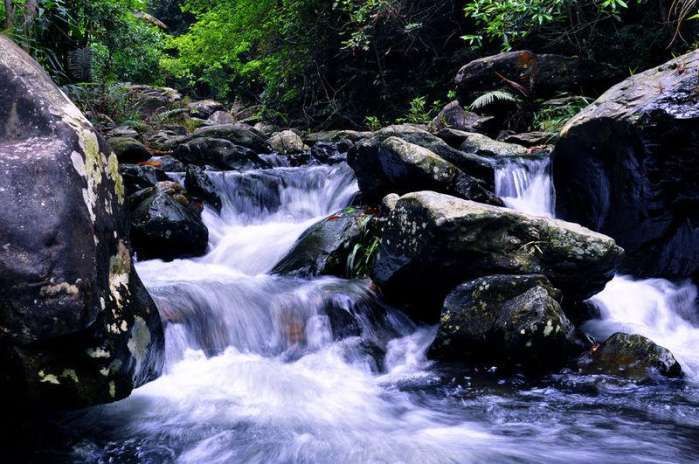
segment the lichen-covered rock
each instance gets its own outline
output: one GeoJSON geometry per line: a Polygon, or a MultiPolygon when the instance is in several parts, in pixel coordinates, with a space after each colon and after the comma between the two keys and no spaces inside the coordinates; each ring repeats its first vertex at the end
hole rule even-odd
{"type": "Polygon", "coordinates": [[[623,252],[612,239],[572,223],[521,213],[508,209],[481,204],[434,192],[415,192],[399,198],[384,227],[379,251],[371,276],[391,300],[418,305],[425,301],[427,311],[458,283],[481,276],[497,274],[543,274],[572,301],[585,299],[600,291],[613,276],[617,263],[623,252]]]}
{"type": "Polygon", "coordinates": [[[614,237],[628,252],[622,268],[641,276],[662,276],[674,279],[693,277],[699,279],[699,166],[696,159],[699,149],[699,49],[651,70],[632,76],[609,90],[566,125],[552,155],[557,215],[614,237]]]}
{"type": "Polygon", "coordinates": [[[361,191],[367,201],[377,202],[389,193],[401,194],[413,191],[429,189],[483,202],[501,205],[501,201],[490,192],[481,181],[466,174],[449,162],[427,149],[396,137],[389,137],[383,140],[376,138],[360,142],[349,153],[348,162],[355,171],[361,191]]]}
{"type": "Polygon", "coordinates": [[[285,131],[278,132],[272,135],[267,142],[276,153],[287,154],[300,153],[309,150],[309,147],[305,144],[300,136],[291,130],[283,130],[285,131]]]}
{"type": "Polygon", "coordinates": [[[642,381],[661,375],[668,377],[681,377],[683,373],[681,367],[670,351],[654,343],[646,337],[622,333],[615,333],[603,343],[581,357],[579,367],[582,372],[592,374],[605,374],[618,376],[633,380],[642,381]]]}
{"type": "Polygon", "coordinates": [[[269,145],[261,135],[251,127],[245,124],[239,123],[227,124],[208,126],[202,127],[194,131],[193,136],[201,138],[210,138],[227,140],[239,146],[245,147],[259,153],[267,153],[271,151],[269,145]]]}
{"type": "Polygon", "coordinates": [[[210,166],[213,168],[223,170],[243,170],[267,167],[268,163],[252,150],[244,146],[238,145],[228,140],[215,138],[203,137],[199,137],[179,145],[174,151],[173,156],[177,159],[187,164],[193,164],[201,166],[210,166]]]}
{"type": "Polygon", "coordinates": [[[219,196],[216,188],[203,169],[197,166],[187,166],[184,182],[184,186],[188,193],[194,198],[201,199],[209,204],[218,211],[220,211],[222,206],[222,202],[219,196]]]}
{"type": "Polygon", "coordinates": [[[0,377],[3,411],[14,410],[73,408],[114,401],[127,396],[133,388],[153,378],[159,372],[163,338],[158,312],[133,269],[123,204],[125,192],[116,157],[98,137],[90,123],[56,86],[36,62],[8,39],[0,34],[0,167],[4,175],[0,178],[0,331],[0,361],[3,373],[0,377]]]}
{"type": "Polygon", "coordinates": [[[525,364],[527,368],[541,370],[557,366],[577,349],[572,326],[560,306],[561,292],[553,287],[544,275],[496,275],[479,278],[460,285],[446,297],[441,313],[439,330],[430,351],[431,357],[464,361],[469,360],[525,364]]]}
{"type": "Polygon", "coordinates": [[[430,131],[437,133],[442,129],[451,128],[470,132],[485,133],[491,131],[494,126],[495,118],[491,116],[483,116],[470,112],[465,111],[458,101],[452,101],[444,107],[436,117],[432,121],[429,126],[430,131]]]}
{"type": "Polygon", "coordinates": [[[333,275],[343,277],[351,277],[357,274],[358,270],[366,271],[367,263],[362,261],[372,257],[367,255],[373,246],[375,251],[378,240],[371,226],[373,216],[362,209],[348,208],[328,217],[314,225],[304,232],[290,251],[273,269],[271,273],[306,277],[321,275],[333,275]]]}
{"type": "Polygon", "coordinates": [[[163,181],[150,188],[138,192],[129,198],[131,209],[131,240],[139,259],[158,259],[169,260],[204,255],[208,245],[208,230],[201,220],[201,205],[193,202],[180,184],[170,181],[163,181]]]}
{"type": "Polygon", "coordinates": [[[150,151],[139,141],[131,137],[120,136],[108,139],[109,145],[116,155],[119,162],[126,163],[138,163],[148,160],[151,156],[150,151]]]}

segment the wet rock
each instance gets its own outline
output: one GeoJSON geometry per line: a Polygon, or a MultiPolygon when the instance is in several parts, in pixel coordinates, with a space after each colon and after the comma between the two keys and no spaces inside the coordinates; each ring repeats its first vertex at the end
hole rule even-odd
{"type": "Polygon", "coordinates": [[[520,157],[527,156],[530,152],[524,147],[519,145],[497,141],[490,138],[484,135],[475,133],[467,133],[460,147],[462,151],[484,157],[492,158],[496,160],[505,157],[520,157]]]}
{"type": "Polygon", "coordinates": [[[309,147],[305,145],[301,137],[291,130],[285,130],[274,134],[269,138],[267,142],[274,151],[281,154],[288,154],[301,153],[309,150],[309,147]]]}
{"type": "Polygon", "coordinates": [[[558,138],[558,134],[547,132],[535,131],[533,132],[521,133],[508,135],[502,139],[504,142],[512,144],[517,144],[528,148],[547,145],[555,143],[558,138]]]}
{"type": "Polygon", "coordinates": [[[221,211],[222,203],[216,188],[203,169],[197,166],[188,166],[186,169],[184,184],[186,191],[193,197],[205,201],[218,211],[221,211]]]}
{"type": "Polygon", "coordinates": [[[372,271],[372,277],[390,299],[397,302],[413,304],[420,308],[423,302],[426,311],[438,304],[449,290],[460,282],[486,275],[501,274],[543,274],[572,301],[583,300],[602,290],[607,281],[611,279],[623,251],[612,239],[572,223],[525,214],[508,209],[481,204],[433,192],[419,192],[406,195],[399,199],[385,224],[378,255],[372,271]]]}
{"type": "Polygon", "coordinates": [[[435,340],[430,349],[430,355],[435,358],[465,361],[474,360],[493,362],[503,362],[507,364],[522,363],[530,370],[543,370],[558,366],[577,350],[573,327],[560,306],[561,292],[553,287],[544,275],[496,275],[479,278],[460,285],[446,297],[441,313],[439,329],[435,340]]]}
{"type": "Polygon", "coordinates": [[[220,103],[213,100],[208,99],[189,103],[187,106],[191,115],[196,118],[206,119],[208,118],[218,111],[224,110],[224,105],[220,103]]]}
{"type": "Polygon", "coordinates": [[[358,143],[349,153],[348,162],[355,171],[361,191],[367,201],[377,202],[390,192],[400,194],[420,190],[433,190],[483,202],[501,205],[501,201],[490,192],[482,182],[466,174],[449,162],[427,149],[396,137],[389,137],[383,140],[376,138],[358,143]]]}
{"type": "Polygon", "coordinates": [[[169,260],[203,255],[206,251],[208,243],[208,230],[201,220],[201,207],[189,199],[185,190],[177,182],[166,181],[157,183],[155,187],[139,191],[128,199],[131,204],[131,238],[139,259],[158,259],[169,260]]]}
{"type": "Polygon", "coordinates": [[[226,170],[242,170],[253,169],[267,166],[266,162],[252,150],[244,146],[238,145],[228,140],[206,137],[199,137],[178,146],[172,155],[177,159],[187,164],[193,164],[201,166],[210,166],[217,169],[226,170]]]}
{"type": "Polygon", "coordinates": [[[204,138],[225,139],[239,146],[245,147],[258,153],[267,153],[272,150],[262,136],[256,131],[246,124],[237,123],[235,124],[226,124],[202,127],[194,131],[193,137],[204,138]]]}
{"type": "Polygon", "coordinates": [[[153,157],[149,160],[149,164],[162,170],[168,172],[184,172],[186,168],[185,164],[173,157],[169,155],[165,155],[161,156],[157,156],[153,157]]]}
{"type": "Polygon", "coordinates": [[[590,374],[605,374],[618,376],[637,381],[647,380],[657,376],[674,377],[679,377],[683,375],[681,367],[669,350],[654,343],[650,340],[640,335],[633,335],[622,333],[617,333],[609,337],[606,341],[589,353],[582,356],[579,362],[579,367],[582,372],[590,374]]]}
{"type": "Polygon", "coordinates": [[[695,51],[653,69],[633,76],[613,87],[569,122],[564,128],[552,156],[556,196],[557,215],[614,237],[628,252],[622,268],[639,276],[660,276],[676,279],[690,277],[699,278],[699,166],[695,159],[699,149],[699,104],[696,91],[699,81],[699,51],[695,51]]]}
{"type": "Polygon", "coordinates": [[[39,411],[81,407],[118,400],[127,396],[133,388],[155,377],[159,371],[163,344],[162,328],[157,310],[134,270],[128,241],[123,182],[118,170],[118,161],[87,120],[54,84],[38,64],[8,39],[0,34],[0,166],[4,175],[0,178],[0,236],[2,240],[0,251],[0,349],[2,403],[7,425],[15,426],[10,413],[19,410],[25,416],[32,409],[39,411]]]}
{"type": "Polygon", "coordinates": [[[344,277],[349,277],[366,271],[367,266],[363,259],[372,257],[366,255],[370,248],[377,245],[378,241],[372,233],[371,224],[373,216],[362,209],[347,208],[324,219],[307,230],[297,241],[293,248],[273,269],[272,273],[278,274],[302,276],[333,275],[344,277]]]}
{"type": "Polygon", "coordinates": [[[141,190],[155,186],[159,182],[168,180],[167,174],[161,169],[151,166],[128,164],[120,164],[119,171],[122,176],[125,193],[127,197],[141,190]]]}
{"type": "Polygon", "coordinates": [[[108,140],[108,142],[120,162],[131,163],[136,163],[148,160],[151,156],[151,154],[147,148],[140,142],[135,139],[128,137],[113,137],[108,140]]]}
{"type": "Polygon", "coordinates": [[[310,153],[312,158],[322,164],[335,164],[347,161],[347,152],[354,146],[353,142],[346,140],[335,143],[321,142],[316,143],[311,149],[310,153]]]}
{"type": "Polygon", "coordinates": [[[436,133],[443,129],[450,128],[469,132],[488,133],[494,129],[495,118],[491,116],[481,116],[474,113],[465,111],[458,101],[453,101],[447,104],[433,120],[429,126],[429,130],[436,133]]]}

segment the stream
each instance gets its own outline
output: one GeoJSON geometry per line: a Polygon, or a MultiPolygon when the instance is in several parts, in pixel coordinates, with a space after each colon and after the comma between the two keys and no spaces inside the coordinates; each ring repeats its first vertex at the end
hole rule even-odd
{"type": "MultiPolygon", "coordinates": [[[[221,214],[206,208],[203,218],[211,234],[207,256],[170,262],[144,261],[136,266],[166,322],[165,372],[161,378],[136,390],[128,399],[54,419],[61,445],[35,452],[36,461],[90,463],[414,463],[419,464],[442,463],[695,463],[699,461],[699,313],[695,305],[697,289],[691,284],[617,276],[592,301],[600,310],[601,318],[587,322],[583,328],[600,340],[617,331],[640,333],[673,351],[688,378],[641,385],[603,376],[585,376],[567,372],[536,379],[510,373],[431,362],[424,355],[435,334],[435,328],[415,326],[401,312],[382,303],[367,281],[324,277],[308,280],[267,274],[309,225],[349,204],[358,189],[350,167],[342,165],[274,169],[243,172],[213,172],[209,174],[224,202],[221,214]],[[333,321],[353,320],[362,335],[344,336],[333,321]]],[[[497,192],[510,208],[552,217],[554,196],[548,159],[505,163],[497,173],[497,192]]]]}

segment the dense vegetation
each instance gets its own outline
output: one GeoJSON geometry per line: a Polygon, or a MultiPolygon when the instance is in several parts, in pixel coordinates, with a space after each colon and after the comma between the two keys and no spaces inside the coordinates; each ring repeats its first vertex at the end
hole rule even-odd
{"type": "Polygon", "coordinates": [[[442,103],[448,101],[455,71],[468,60],[503,50],[519,48],[581,56],[602,63],[612,63],[621,77],[664,61],[672,54],[696,46],[696,0],[653,1],[647,0],[263,0],[5,0],[0,9],[6,30],[37,57],[60,83],[91,81],[102,83],[121,81],[172,85],[196,97],[211,97],[259,107],[267,117],[317,126],[370,126],[402,118],[406,120],[425,119],[442,103]]]}

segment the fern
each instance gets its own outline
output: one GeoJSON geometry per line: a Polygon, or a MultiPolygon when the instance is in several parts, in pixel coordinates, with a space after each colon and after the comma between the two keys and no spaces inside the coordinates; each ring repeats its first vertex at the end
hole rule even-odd
{"type": "Polygon", "coordinates": [[[520,102],[519,98],[509,92],[501,90],[496,90],[485,93],[472,102],[469,108],[473,111],[481,110],[494,104],[503,103],[511,103],[515,104],[520,102]]]}

